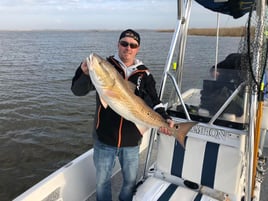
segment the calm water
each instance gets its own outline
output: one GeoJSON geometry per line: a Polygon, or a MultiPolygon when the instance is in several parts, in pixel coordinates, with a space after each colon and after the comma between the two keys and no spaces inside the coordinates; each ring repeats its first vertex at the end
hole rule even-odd
{"type": "MultiPolygon", "coordinates": [[[[84,97],[76,97],[70,92],[71,80],[76,69],[82,60],[92,52],[96,52],[105,57],[116,53],[117,40],[120,32],[62,32],[0,32],[0,182],[0,201],[10,200],[29,188],[56,169],[64,165],[77,156],[91,148],[92,142],[90,131],[95,108],[95,94],[92,93],[84,97]]],[[[142,48],[138,56],[152,71],[157,81],[157,86],[159,86],[164,65],[167,57],[172,34],[149,31],[142,31],[141,36],[142,48]]],[[[185,68],[189,69],[186,73],[190,80],[194,73],[203,76],[207,75],[208,70],[214,63],[215,37],[189,37],[187,51],[185,68]]],[[[240,38],[223,38],[221,42],[224,46],[224,51],[219,53],[222,59],[231,51],[236,52],[240,38]]]]}

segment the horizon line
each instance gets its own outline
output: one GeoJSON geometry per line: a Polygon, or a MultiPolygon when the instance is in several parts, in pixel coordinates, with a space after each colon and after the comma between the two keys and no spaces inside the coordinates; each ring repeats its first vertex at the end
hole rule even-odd
{"type": "MultiPolygon", "coordinates": [[[[47,28],[49,29],[0,29],[1,32],[8,31],[19,31],[17,32],[24,31],[74,31],[72,32],[81,31],[97,31],[95,32],[104,31],[121,31],[124,29],[53,29],[47,28]]],[[[161,29],[157,28],[138,28],[134,30],[145,31],[157,31],[168,32],[172,32],[176,29],[170,28],[165,28],[161,29]]],[[[204,27],[200,28],[202,27],[194,28],[196,27],[190,27],[192,28],[188,28],[188,30],[191,29],[216,29],[218,28],[204,27]]],[[[234,26],[232,27],[220,27],[220,29],[223,28],[231,29],[234,28],[240,28],[244,26],[234,26]]]]}

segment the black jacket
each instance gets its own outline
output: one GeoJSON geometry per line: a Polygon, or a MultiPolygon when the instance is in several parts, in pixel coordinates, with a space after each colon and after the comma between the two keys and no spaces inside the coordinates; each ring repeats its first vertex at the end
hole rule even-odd
{"type": "MultiPolygon", "coordinates": [[[[135,124],[123,118],[112,110],[110,107],[104,108],[100,102],[99,97],[97,93],[96,100],[95,129],[97,135],[99,140],[104,143],[112,146],[121,147],[132,146],[136,146],[140,143],[142,136],[137,128],[135,124]]],[[[137,86],[136,89],[135,94],[140,97],[152,108],[161,103],[158,97],[155,86],[155,81],[153,77],[148,70],[144,65],[140,65],[129,77],[128,80],[135,84],[137,86]]],[[[71,89],[74,94],[78,96],[86,95],[89,91],[94,90],[94,87],[90,79],[91,78],[83,73],[80,66],[79,66],[73,78],[72,83],[71,89]]],[[[121,74],[124,79],[125,75],[124,71],[118,62],[112,56],[106,59],[117,69],[117,71],[121,74]]],[[[159,107],[156,111],[160,114],[166,119],[170,118],[163,107],[159,107]]]]}

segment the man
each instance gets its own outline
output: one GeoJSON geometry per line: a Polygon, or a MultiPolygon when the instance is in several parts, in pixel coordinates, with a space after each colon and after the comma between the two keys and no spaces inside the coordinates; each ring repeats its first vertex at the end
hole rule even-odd
{"type": "MultiPolygon", "coordinates": [[[[132,200],[134,189],[135,191],[136,179],[138,170],[139,156],[139,146],[141,142],[142,136],[135,124],[123,118],[116,113],[109,107],[104,107],[101,103],[99,96],[97,94],[97,99],[95,119],[95,126],[93,131],[94,141],[94,154],[93,156],[96,169],[96,176],[97,184],[96,191],[97,201],[112,201],[111,184],[111,176],[116,157],[118,157],[121,166],[123,177],[123,183],[119,198],[120,201],[128,201],[132,200]]],[[[108,57],[107,59],[123,77],[136,85],[135,94],[140,97],[151,107],[165,118],[171,127],[175,124],[167,114],[161,102],[158,97],[155,87],[155,81],[149,70],[140,60],[136,59],[136,56],[140,48],[140,35],[134,30],[129,29],[122,32],[119,38],[118,45],[118,55],[108,57]]],[[[90,79],[87,64],[84,60],[78,68],[72,81],[72,90],[75,95],[80,96],[86,95],[89,91],[95,89],[90,79]]],[[[165,134],[169,135],[167,128],[160,128],[159,130],[165,134]]]]}
{"type": "Polygon", "coordinates": [[[232,53],[228,55],[227,55],[225,59],[217,64],[217,71],[215,71],[215,66],[212,66],[210,70],[211,76],[217,79],[215,80],[221,81],[236,82],[240,82],[241,80],[242,75],[241,74],[241,64],[242,54],[240,53],[232,53]]]}

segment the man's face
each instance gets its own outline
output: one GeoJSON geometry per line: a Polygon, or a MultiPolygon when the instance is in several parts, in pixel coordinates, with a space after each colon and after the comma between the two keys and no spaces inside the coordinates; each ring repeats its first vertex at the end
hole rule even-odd
{"type": "Polygon", "coordinates": [[[134,60],[138,52],[140,47],[139,46],[138,42],[134,39],[130,37],[123,37],[125,38],[121,38],[118,44],[118,49],[119,53],[118,53],[120,58],[127,66],[130,65],[134,64],[134,60]]]}

